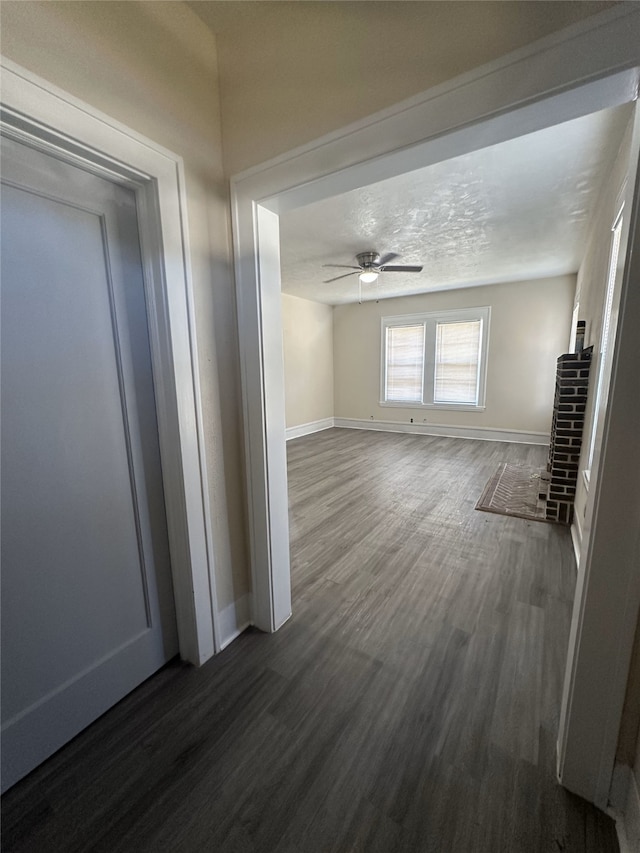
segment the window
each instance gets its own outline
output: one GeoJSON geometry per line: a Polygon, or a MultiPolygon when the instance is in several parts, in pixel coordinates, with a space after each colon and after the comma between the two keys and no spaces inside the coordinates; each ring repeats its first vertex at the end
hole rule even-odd
{"type": "Polygon", "coordinates": [[[387,330],[387,400],[422,403],[423,368],[424,360],[424,324],[405,326],[390,326],[387,330]]]}
{"type": "Polygon", "coordinates": [[[484,383],[490,309],[486,307],[438,313],[382,318],[382,359],[381,404],[392,406],[413,406],[475,410],[484,408],[484,383]]]}
{"type": "Polygon", "coordinates": [[[434,402],[457,403],[469,403],[477,406],[478,400],[479,369],[482,321],[480,319],[464,322],[436,322],[435,380],[434,393],[434,402]]]}

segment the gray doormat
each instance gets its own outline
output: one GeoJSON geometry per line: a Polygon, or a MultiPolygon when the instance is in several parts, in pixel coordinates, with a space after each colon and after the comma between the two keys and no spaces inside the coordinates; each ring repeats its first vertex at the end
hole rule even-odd
{"type": "Polygon", "coordinates": [[[538,521],[548,521],[545,516],[545,501],[539,498],[541,487],[541,476],[545,473],[544,469],[523,467],[512,463],[501,463],[497,470],[489,480],[475,508],[478,510],[538,521]]]}

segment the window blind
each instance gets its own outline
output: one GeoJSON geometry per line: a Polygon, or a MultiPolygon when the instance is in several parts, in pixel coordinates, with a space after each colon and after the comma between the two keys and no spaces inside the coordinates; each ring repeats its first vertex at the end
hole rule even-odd
{"type": "Polygon", "coordinates": [[[436,323],[436,343],[434,389],[434,402],[440,402],[477,404],[482,320],[465,322],[436,323]]]}
{"type": "Polygon", "coordinates": [[[401,402],[422,402],[423,382],[424,344],[425,330],[424,324],[404,326],[387,327],[386,366],[386,401],[401,402]]]}

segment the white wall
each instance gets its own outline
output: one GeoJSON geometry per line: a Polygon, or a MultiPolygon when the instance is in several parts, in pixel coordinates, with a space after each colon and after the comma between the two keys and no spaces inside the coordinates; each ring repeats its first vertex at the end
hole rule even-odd
{"type": "Polygon", "coordinates": [[[282,308],[286,426],[290,428],[333,417],[334,399],[333,346],[333,310],[331,306],[288,295],[282,293],[282,308]]]}
{"type": "Polygon", "coordinates": [[[555,278],[500,284],[383,300],[335,307],[334,319],[335,416],[345,418],[407,422],[413,417],[415,423],[441,424],[549,433],[554,392],[556,357],[567,350],[575,285],[575,275],[555,278]],[[485,410],[481,412],[458,412],[447,410],[384,407],[380,406],[381,317],[487,305],[491,307],[485,410]]]}
{"type": "Polygon", "coordinates": [[[249,589],[244,512],[238,352],[234,293],[230,267],[227,191],[223,179],[216,40],[210,31],[184,3],[90,2],[9,2],[2,2],[2,54],[185,158],[189,232],[207,460],[212,509],[218,602],[222,609],[249,589]]]}

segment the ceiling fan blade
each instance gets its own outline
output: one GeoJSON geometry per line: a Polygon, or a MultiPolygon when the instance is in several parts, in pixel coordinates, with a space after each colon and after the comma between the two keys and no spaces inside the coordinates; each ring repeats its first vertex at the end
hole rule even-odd
{"type": "Polygon", "coordinates": [[[360,272],[360,268],[359,267],[353,272],[352,272],[337,276],[328,280],[326,280],[322,283],[330,283],[339,279],[353,275],[360,272]]]}
{"type": "Polygon", "coordinates": [[[386,254],[380,258],[378,266],[381,267],[387,264],[400,256],[396,253],[391,252],[386,254]]]}
{"type": "Polygon", "coordinates": [[[380,266],[380,271],[385,272],[397,272],[418,273],[422,271],[423,267],[421,266],[398,265],[398,266],[390,265],[380,266]]]}
{"type": "Polygon", "coordinates": [[[355,270],[359,270],[362,269],[358,266],[349,265],[329,264],[323,264],[322,267],[342,268],[355,270]]]}

